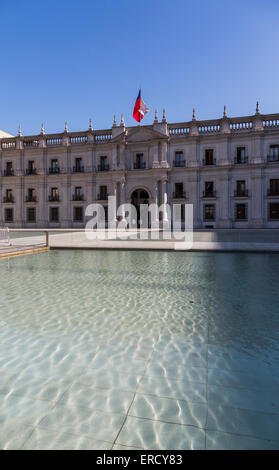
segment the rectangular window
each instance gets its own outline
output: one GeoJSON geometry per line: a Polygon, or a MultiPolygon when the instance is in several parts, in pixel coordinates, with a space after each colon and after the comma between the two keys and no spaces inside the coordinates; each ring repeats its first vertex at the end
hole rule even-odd
{"type": "Polygon", "coordinates": [[[175,158],[176,162],[180,162],[183,161],[183,152],[180,151],[175,153],[175,158]]]}
{"type": "Polygon", "coordinates": [[[246,189],[246,181],[244,180],[238,180],[236,183],[236,192],[235,196],[242,197],[248,196],[248,193],[246,189]]]}
{"type": "Polygon", "coordinates": [[[183,193],[183,183],[175,183],[175,192],[178,196],[179,194],[182,195],[183,193]]]}
{"type": "Polygon", "coordinates": [[[269,206],[269,218],[272,220],[279,220],[279,203],[270,203],[269,206]]]}
{"type": "Polygon", "coordinates": [[[26,202],[36,202],[35,189],[33,188],[28,188],[28,192],[26,198],[26,202]]]}
{"type": "Polygon", "coordinates": [[[174,167],[185,167],[185,160],[183,160],[183,152],[181,151],[177,151],[175,154],[174,167]]]}
{"type": "Polygon", "coordinates": [[[215,204],[207,204],[205,205],[204,206],[204,220],[207,221],[214,221],[215,219],[215,204]]]}
{"type": "Polygon", "coordinates": [[[50,210],[50,222],[59,222],[59,208],[57,207],[51,207],[50,210]]]}
{"type": "Polygon", "coordinates": [[[13,176],[14,174],[12,162],[6,162],[6,166],[5,175],[8,176],[13,176]]]}
{"type": "Polygon", "coordinates": [[[78,196],[82,196],[83,192],[82,191],[82,187],[75,187],[75,195],[78,196]]]}
{"type": "Polygon", "coordinates": [[[28,168],[26,173],[30,175],[35,174],[36,172],[35,166],[35,162],[32,160],[33,161],[29,160],[28,163],[28,168]]]}
{"type": "Polygon", "coordinates": [[[99,199],[102,200],[106,200],[107,198],[107,186],[100,186],[100,190],[99,199]]]}
{"type": "Polygon", "coordinates": [[[58,165],[58,160],[56,159],[52,159],[51,162],[50,173],[59,173],[60,171],[60,169],[58,165]]]}
{"type": "Polygon", "coordinates": [[[135,168],[138,169],[143,169],[145,168],[144,155],[145,154],[140,153],[138,154],[136,154],[136,159],[135,168]]]}
{"type": "Polygon", "coordinates": [[[216,191],[214,189],[214,182],[208,181],[210,182],[205,182],[204,189],[203,197],[216,197],[216,191]]]}
{"type": "Polygon", "coordinates": [[[77,201],[81,201],[84,200],[83,193],[83,188],[81,187],[75,187],[73,198],[73,200],[77,201]]]}
{"type": "Polygon", "coordinates": [[[36,209],[34,208],[29,208],[31,207],[27,208],[27,222],[32,223],[36,222],[36,209]]]}
{"type": "Polygon", "coordinates": [[[13,209],[11,208],[6,208],[5,211],[5,222],[13,222],[13,209]]]}
{"type": "Polygon", "coordinates": [[[271,145],[270,147],[269,156],[269,160],[272,161],[278,161],[279,159],[279,146],[277,145],[271,145]]]}
{"type": "Polygon", "coordinates": [[[205,165],[213,165],[215,164],[214,155],[214,150],[212,149],[209,149],[205,150],[205,165]]]}
{"type": "Polygon", "coordinates": [[[109,168],[107,156],[101,156],[100,159],[100,163],[99,168],[98,166],[99,171],[104,171],[109,170],[109,168]]]}
{"type": "Polygon", "coordinates": [[[12,203],[16,202],[14,200],[12,189],[7,189],[5,193],[6,194],[3,198],[3,202],[6,203],[12,203]]]}
{"type": "Polygon", "coordinates": [[[74,207],[74,221],[78,222],[82,222],[83,220],[83,207],[74,207]]]}
{"type": "Polygon", "coordinates": [[[237,163],[242,164],[240,163],[245,163],[247,159],[246,158],[246,151],[245,147],[238,147],[237,150],[237,163]]]}
{"type": "Polygon", "coordinates": [[[205,191],[209,193],[212,193],[214,190],[214,182],[205,182],[205,191]]]}
{"type": "Polygon", "coordinates": [[[235,219],[238,220],[247,220],[247,204],[236,204],[235,209],[235,219]]]}
{"type": "Polygon", "coordinates": [[[279,179],[271,179],[270,182],[270,195],[278,195],[279,197],[279,179]]]}
{"type": "Polygon", "coordinates": [[[237,183],[237,191],[241,193],[242,192],[244,192],[246,188],[246,184],[245,180],[238,180],[237,183]]]}
{"type": "Polygon", "coordinates": [[[51,201],[59,201],[59,193],[58,188],[54,187],[52,188],[51,189],[49,199],[51,201]]]}
{"type": "Polygon", "coordinates": [[[81,172],[83,171],[82,158],[76,158],[75,161],[75,171],[77,172],[81,172]]]}

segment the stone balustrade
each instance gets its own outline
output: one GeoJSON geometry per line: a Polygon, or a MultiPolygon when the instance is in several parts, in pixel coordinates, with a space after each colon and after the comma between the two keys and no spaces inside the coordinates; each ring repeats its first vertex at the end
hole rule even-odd
{"type": "MultiPolygon", "coordinates": [[[[201,121],[195,120],[182,123],[167,123],[167,133],[171,140],[176,139],[187,138],[193,136],[202,136],[232,133],[232,134],[270,130],[275,130],[279,128],[279,114],[263,115],[258,113],[253,116],[239,117],[230,118],[225,115],[222,119],[201,121]]],[[[105,144],[110,142],[112,138],[112,129],[98,130],[88,129],[90,130],[80,133],[76,133],[66,132],[58,134],[48,134],[42,133],[36,136],[25,136],[19,135],[15,137],[6,137],[0,138],[0,150],[4,151],[42,147],[69,146],[81,146],[89,144],[105,144]]],[[[151,130],[152,126],[142,126],[142,129],[147,128],[151,130]]],[[[132,128],[125,128],[128,133],[132,128]]]]}
{"type": "Polygon", "coordinates": [[[173,137],[176,137],[188,135],[190,134],[190,127],[188,126],[186,126],[172,125],[170,123],[169,128],[169,135],[173,137]]]}
{"type": "Polygon", "coordinates": [[[278,115],[276,118],[272,119],[267,119],[263,120],[263,127],[267,129],[270,129],[275,128],[275,129],[279,127],[279,120],[278,115]]]}

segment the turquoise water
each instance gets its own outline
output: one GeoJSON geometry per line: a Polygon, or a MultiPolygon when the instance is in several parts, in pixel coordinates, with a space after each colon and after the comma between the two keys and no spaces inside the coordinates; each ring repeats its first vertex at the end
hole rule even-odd
{"type": "Polygon", "coordinates": [[[7,449],[244,449],[279,449],[279,330],[278,299],[279,257],[272,254],[203,253],[93,251],[71,250],[0,260],[0,449],[7,449]]]}

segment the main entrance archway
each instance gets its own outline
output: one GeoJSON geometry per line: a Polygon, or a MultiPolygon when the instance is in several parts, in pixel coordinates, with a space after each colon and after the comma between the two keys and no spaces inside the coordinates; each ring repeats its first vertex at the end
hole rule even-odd
{"type": "Polygon", "coordinates": [[[134,205],[137,211],[137,223],[139,227],[140,225],[140,206],[141,204],[145,204],[149,205],[149,196],[148,192],[144,189],[139,188],[139,189],[134,190],[131,196],[131,204],[134,205]]]}

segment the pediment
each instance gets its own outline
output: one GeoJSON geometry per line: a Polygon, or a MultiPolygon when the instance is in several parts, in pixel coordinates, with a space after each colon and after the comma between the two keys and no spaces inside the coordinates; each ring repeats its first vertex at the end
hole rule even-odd
{"type": "Polygon", "coordinates": [[[138,128],[129,129],[126,136],[126,142],[130,143],[137,142],[146,142],[151,141],[155,139],[165,139],[169,138],[165,135],[152,129],[145,128],[140,126],[136,127],[138,128]]]}
{"type": "Polygon", "coordinates": [[[1,130],[0,131],[0,138],[6,138],[15,137],[10,134],[1,130]]]}

